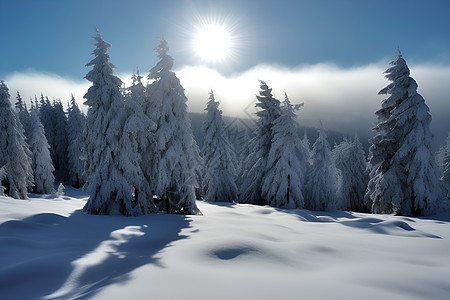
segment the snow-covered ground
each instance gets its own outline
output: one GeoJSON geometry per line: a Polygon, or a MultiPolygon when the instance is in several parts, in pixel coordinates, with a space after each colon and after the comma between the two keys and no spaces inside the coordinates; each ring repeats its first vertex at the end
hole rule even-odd
{"type": "Polygon", "coordinates": [[[152,215],[136,217],[84,215],[81,210],[87,198],[83,192],[68,187],[63,197],[31,195],[30,200],[16,200],[0,196],[0,299],[187,299],[409,299],[450,299],[450,215],[445,215],[435,218],[412,218],[342,212],[312,212],[304,210],[290,210],[235,204],[212,204],[197,202],[204,216],[152,215]]]}

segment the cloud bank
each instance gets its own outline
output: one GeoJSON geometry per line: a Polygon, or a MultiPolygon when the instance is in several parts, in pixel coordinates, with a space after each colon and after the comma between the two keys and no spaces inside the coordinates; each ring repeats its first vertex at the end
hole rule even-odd
{"type": "MultiPolygon", "coordinates": [[[[375,121],[374,112],[378,109],[384,96],[377,95],[378,91],[387,85],[388,81],[384,78],[383,73],[389,66],[387,62],[382,62],[351,68],[342,68],[332,64],[322,64],[308,65],[291,68],[274,65],[260,65],[243,72],[228,76],[224,76],[212,69],[199,66],[185,66],[175,71],[186,91],[189,110],[195,112],[203,112],[206,105],[208,93],[213,90],[223,112],[226,116],[250,118],[254,116],[255,95],[259,92],[259,80],[264,80],[273,90],[274,97],[283,101],[285,91],[293,103],[304,103],[304,107],[298,112],[298,121],[301,125],[318,126],[320,120],[327,129],[338,130],[350,134],[356,131],[365,137],[372,135],[370,129],[375,121]]],[[[420,65],[410,65],[411,75],[418,83],[419,87],[418,91],[424,98],[433,117],[432,129],[436,136],[436,145],[443,142],[450,128],[450,66],[443,66],[422,64],[420,65]]],[[[13,73],[5,78],[15,102],[15,91],[19,90],[25,100],[41,93],[52,98],[60,99],[66,104],[72,92],[81,106],[83,97],[90,85],[86,80],[74,80],[56,75],[36,72],[13,73]]],[[[126,84],[130,84],[130,74],[118,74],[126,84]]]]}
{"type": "Polygon", "coordinates": [[[12,104],[16,102],[17,91],[19,91],[23,100],[27,103],[28,107],[30,107],[30,98],[34,100],[35,96],[39,99],[41,92],[44,96],[48,96],[51,101],[54,99],[60,99],[65,108],[70,100],[72,93],[79,105],[86,113],[87,109],[83,104],[84,100],[83,97],[87,91],[91,84],[85,80],[76,80],[54,74],[35,71],[29,71],[20,73],[16,72],[6,76],[4,80],[10,91],[12,104]]]}
{"type": "MultiPolygon", "coordinates": [[[[376,120],[375,114],[386,95],[378,95],[378,91],[385,87],[389,83],[382,73],[389,67],[388,62],[384,61],[378,63],[352,68],[341,68],[332,64],[325,64],[307,65],[294,68],[289,68],[273,65],[261,65],[239,74],[229,77],[225,77],[214,71],[203,67],[184,67],[177,72],[182,84],[185,88],[192,110],[200,111],[204,108],[209,90],[213,89],[217,100],[220,101],[224,115],[233,116],[245,116],[254,113],[255,94],[259,91],[259,79],[266,81],[269,86],[273,88],[273,94],[278,99],[283,100],[285,91],[293,103],[304,103],[304,107],[298,112],[298,122],[302,125],[318,127],[320,120],[326,128],[342,131],[350,135],[356,131],[366,137],[372,136],[371,128],[376,120]]],[[[442,143],[450,128],[450,66],[422,65],[411,65],[411,76],[417,81],[419,86],[418,91],[424,98],[433,117],[432,130],[435,134],[437,144],[442,143]]]]}

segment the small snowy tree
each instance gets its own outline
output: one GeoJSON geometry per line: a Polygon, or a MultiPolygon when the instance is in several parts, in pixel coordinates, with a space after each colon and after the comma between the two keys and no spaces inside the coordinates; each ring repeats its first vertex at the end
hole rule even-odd
{"type": "Polygon", "coordinates": [[[149,72],[148,79],[154,81],[146,88],[147,99],[146,113],[156,125],[152,150],[148,157],[146,171],[151,179],[155,194],[163,200],[167,206],[166,210],[170,213],[185,214],[200,214],[196,204],[195,189],[198,184],[196,180],[195,169],[200,159],[198,155],[198,148],[192,134],[190,123],[187,114],[187,99],[179,80],[171,69],[173,65],[173,58],[167,54],[169,50],[166,40],[162,39],[155,50],[160,60],[149,72]]]}
{"type": "Polygon", "coordinates": [[[447,196],[450,196],[450,134],[449,132],[447,139],[447,141],[445,149],[445,153],[443,157],[443,172],[442,177],[441,179],[446,186],[447,190],[447,196]]]}
{"type": "Polygon", "coordinates": [[[48,143],[45,134],[44,129],[40,121],[37,110],[33,109],[30,116],[30,126],[32,130],[28,141],[30,150],[32,154],[32,165],[34,177],[34,183],[33,192],[40,194],[49,194],[54,192],[54,183],[55,181],[53,173],[54,169],[51,159],[48,143]]]}
{"type": "Polygon", "coordinates": [[[69,176],[68,180],[71,185],[75,187],[79,187],[84,185],[85,181],[85,176],[83,175],[84,169],[84,163],[81,159],[82,154],[81,152],[84,145],[84,139],[83,132],[85,131],[86,123],[86,119],[80,110],[72,94],[70,105],[68,109],[67,128],[68,147],[67,150],[69,170],[69,176]]]}
{"type": "Polygon", "coordinates": [[[272,129],[273,137],[267,161],[267,172],[263,180],[262,191],[262,196],[266,203],[272,206],[278,207],[295,208],[302,208],[304,204],[303,189],[304,189],[305,167],[307,158],[302,148],[303,146],[298,135],[298,125],[294,119],[295,117],[294,107],[290,102],[286,94],[282,109],[282,113],[278,118],[274,120],[272,129]]]}
{"type": "Polygon", "coordinates": [[[48,97],[46,97],[41,93],[39,104],[36,99],[36,108],[39,107],[39,117],[44,128],[48,144],[49,144],[51,157],[53,162],[57,162],[57,157],[55,147],[55,125],[53,115],[53,109],[48,97]]]}
{"type": "Polygon", "coordinates": [[[6,170],[5,166],[2,166],[0,169],[0,195],[4,195],[5,191],[5,187],[3,186],[3,182],[6,178],[6,170]]]}
{"type": "Polygon", "coordinates": [[[222,111],[218,111],[219,102],[215,101],[213,92],[211,90],[206,109],[207,115],[202,127],[205,139],[202,149],[203,163],[205,169],[205,173],[202,184],[204,197],[204,201],[219,202],[232,202],[237,201],[237,188],[235,183],[237,172],[237,161],[236,154],[230,142],[226,126],[222,118],[222,111]]]}
{"type": "Polygon", "coordinates": [[[249,154],[243,164],[243,171],[239,193],[239,202],[260,205],[266,205],[265,201],[262,197],[262,191],[263,179],[266,175],[267,171],[267,162],[273,138],[273,133],[272,129],[274,121],[281,116],[280,101],[272,97],[271,90],[264,81],[260,81],[260,86],[261,90],[257,96],[257,100],[256,107],[260,109],[256,114],[258,117],[254,131],[254,136],[249,143],[249,154]]]}
{"type": "Polygon", "coordinates": [[[20,91],[17,91],[17,95],[16,97],[17,101],[15,104],[16,111],[20,121],[24,129],[25,136],[28,138],[30,133],[32,129],[29,123],[30,115],[27,108],[26,104],[23,100],[19,92],[20,91]]]}
{"type": "Polygon", "coordinates": [[[302,142],[302,148],[307,159],[306,161],[307,165],[307,167],[310,165],[311,161],[311,150],[310,143],[308,137],[306,128],[305,127],[303,138],[301,142],[302,142]]]}
{"type": "Polygon", "coordinates": [[[342,199],[340,209],[362,212],[367,212],[368,210],[364,204],[364,196],[367,185],[368,178],[367,169],[367,163],[365,154],[362,145],[356,135],[353,141],[345,140],[334,148],[333,153],[335,164],[341,175],[341,179],[338,193],[342,199]]]}
{"type": "Polygon", "coordinates": [[[64,181],[68,178],[69,174],[68,155],[68,143],[67,122],[67,118],[64,111],[62,104],[60,100],[54,100],[51,109],[52,118],[54,133],[53,148],[54,146],[55,156],[54,164],[56,171],[56,176],[59,181],[64,181]]]}
{"type": "Polygon", "coordinates": [[[321,126],[317,140],[313,145],[311,156],[312,164],[309,173],[308,182],[307,182],[309,194],[305,202],[305,205],[307,209],[319,211],[330,210],[334,210],[340,208],[340,199],[337,194],[337,171],[332,159],[330,147],[328,142],[326,139],[326,135],[323,126],[321,126]]]}
{"type": "Polygon", "coordinates": [[[376,112],[378,122],[373,130],[378,134],[372,139],[369,151],[370,179],[365,197],[372,203],[372,212],[377,213],[391,213],[403,215],[427,215],[434,212],[438,199],[441,194],[438,169],[431,150],[432,136],[429,128],[431,120],[429,109],[421,95],[417,93],[417,84],[414,79],[410,77],[410,71],[398,48],[397,55],[391,63],[392,67],[385,72],[386,78],[392,82],[378,93],[391,95],[381,103],[381,108],[376,112]]]}
{"type": "Polygon", "coordinates": [[[31,153],[25,140],[24,131],[19,119],[15,112],[11,107],[9,89],[3,81],[0,82],[0,165],[5,167],[6,177],[2,183],[5,189],[6,194],[14,198],[27,199],[27,190],[33,185],[33,177],[31,163],[31,153]]]}
{"type": "Polygon", "coordinates": [[[86,161],[86,172],[88,177],[85,187],[90,196],[84,208],[87,213],[94,214],[111,214],[138,215],[155,212],[156,208],[151,198],[144,199],[136,193],[140,187],[135,186],[133,180],[143,176],[140,168],[137,164],[133,150],[127,139],[128,135],[124,131],[124,127],[127,117],[122,96],[119,90],[122,81],[112,74],[114,66],[109,61],[109,56],[107,52],[111,45],[105,42],[97,30],[95,49],[93,53],[95,57],[87,66],[93,66],[92,70],[84,77],[93,84],[84,97],[89,108],[87,117],[86,140],[83,156],[86,161]]]}

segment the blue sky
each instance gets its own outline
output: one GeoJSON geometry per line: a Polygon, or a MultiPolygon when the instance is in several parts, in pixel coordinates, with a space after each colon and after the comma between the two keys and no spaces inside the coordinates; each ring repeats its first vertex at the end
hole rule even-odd
{"type": "Polygon", "coordinates": [[[398,45],[407,56],[408,61],[421,62],[450,63],[450,0],[416,1],[412,0],[368,1],[345,0],[323,1],[284,0],[276,1],[140,1],[88,0],[66,1],[46,0],[16,1],[2,1],[2,15],[0,19],[2,35],[0,78],[11,72],[32,69],[76,78],[82,78],[88,70],[84,66],[90,60],[95,26],[99,28],[105,40],[113,45],[110,53],[112,62],[123,72],[131,71],[138,66],[145,72],[157,61],[152,50],[157,43],[158,37],[163,36],[167,39],[178,67],[200,63],[187,46],[189,42],[189,33],[200,19],[214,16],[233,24],[235,34],[239,35],[241,44],[232,59],[216,68],[225,73],[239,72],[262,63],[275,63],[287,66],[293,66],[323,62],[332,62],[345,67],[371,63],[392,55],[398,45]]]}
{"type": "Polygon", "coordinates": [[[293,102],[304,102],[305,106],[299,113],[298,121],[301,125],[318,126],[320,119],[325,126],[352,134],[356,129],[368,137],[383,96],[377,96],[378,91],[388,84],[383,75],[395,53],[399,46],[411,70],[411,76],[418,82],[419,90],[429,106],[433,117],[432,128],[436,135],[436,145],[444,141],[450,128],[450,33],[450,0],[420,0],[294,0],[262,1],[242,0],[210,1],[64,0],[6,0],[1,3],[1,17],[0,78],[6,81],[13,97],[18,89],[25,100],[42,93],[52,98],[68,101],[72,92],[81,105],[90,83],[83,79],[90,68],[84,67],[92,58],[95,28],[99,29],[105,41],[113,44],[109,53],[117,75],[126,83],[130,81],[130,75],[138,67],[143,75],[158,62],[154,50],[160,37],[165,36],[175,62],[174,69],[187,93],[189,111],[203,111],[209,92],[212,88],[226,116],[249,116],[243,110],[252,104],[259,89],[258,79],[265,80],[273,89],[274,96],[282,100],[286,91],[293,102]],[[219,63],[204,62],[192,48],[193,33],[202,21],[215,19],[229,29],[234,41],[233,54],[219,63]]]}

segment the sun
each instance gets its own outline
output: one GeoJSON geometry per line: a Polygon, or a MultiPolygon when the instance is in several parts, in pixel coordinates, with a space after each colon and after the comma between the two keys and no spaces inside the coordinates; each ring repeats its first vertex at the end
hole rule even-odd
{"type": "Polygon", "coordinates": [[[206,62],[218,62],[226,60],[231,55],[233,44],[232,30],[230,29],[224,24],[213,22],[204,22],[199,26],[197,27],[194,36],[192,43],[193,43],[193,49],[196,55],[202,60],[206,62]]]}

